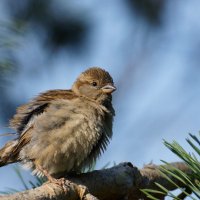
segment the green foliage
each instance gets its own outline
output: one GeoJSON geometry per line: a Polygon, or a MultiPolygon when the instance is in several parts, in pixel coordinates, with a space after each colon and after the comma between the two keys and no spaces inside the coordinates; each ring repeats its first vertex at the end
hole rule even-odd
{"type": "MultiPolygon", "coordinates": [[[[189,144],[192,148],[194,152],[192,153],[187,153],[175,140],[171,143],[164,141],[165,146],[169,149],[180,158],[184,161],[191,171],[191,173],[187,174],[166,162],[162,161],[165,165],[160,167],[160,173],[173,185],[180,190],[184,196],[186,196],[191,199],[195,200],[200,199],[200,163],[198,159],[200,155],[200,140],[195,136],[189,133],[190,137],[190,138],[186,139],[189,144]],[[184,185],[184,190],[182,186],[181,188],[177,183],[181,183],[181,185],[184,185]],[[190,194],[192,193],[193,195],[190,194]]],[[[162,194],[166,196],[174,198],[176,200],[181,200],[180,196],[177,196],[161,185],[157,183],[155,183],[159,189],[160,190],[156,190],[146,189],[142,190],[147,196],[149,198],[155,200],[159,198],[155,198],[156,194],[162,194]]]]}
{"type": "Polygon", "coordinates": [[[18,38],[19,39],[22,33],[19,30],[16,26],[15,24],[10,21],[4,21],[0,20],[0,85],[1,89],[4,89],[5,87],[9,82],[10,81],[6,80],[10,78],[8,77],[16,73],[18,68],[16,60],[13,54],[18,48],[19,46],[18,38]]]}

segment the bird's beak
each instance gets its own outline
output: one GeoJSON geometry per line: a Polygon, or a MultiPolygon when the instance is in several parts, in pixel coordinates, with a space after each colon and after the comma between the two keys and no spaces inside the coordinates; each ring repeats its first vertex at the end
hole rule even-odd
{"type": "Polygon", "coordinates": [[[116,87],[112,85],[106,85],[101,88],[104,93],[110,94],[116,90],[116,87]]]}

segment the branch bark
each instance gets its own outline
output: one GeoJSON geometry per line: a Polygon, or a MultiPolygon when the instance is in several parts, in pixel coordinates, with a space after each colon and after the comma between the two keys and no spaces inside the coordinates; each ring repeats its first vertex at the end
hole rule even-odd
{"type": "MultiPolygon", "coordinates": [[[[37,200],[49,200],[47,199],[55,200],[75,200],[79,199],[84,200],[95,200],[99,199],[104,200],[116,199],[117,200],[128,199],[132,200],[145,199],[143,200],[149,199],[139,190],[144,189],[156,189],[155,182],[159,183],[171,191],[177,188],[164,178],[159,171],[159,166],[151,164],[144,166],[144,168],[140,170],[129,162],[123,163],[108,169],[98,170],[91,172],[67,177],[65,182],[66,186],[66,192],[59,186],[53,183],[46,183],[41,186],[37,188],[13,194],[8,195],[0,196],[0,200],[17,200],[19,199],[24,200],[28,199],[37,200]]],[[[180,162],[170,163],[177,168],[188,174],[191,173],[189,169],[185,163],[180,162]]],[[[161,195],[156,197],[164,200],[164,196],[161,195]]],[[[182,187],[181,183],[179,182],[179,186],[182,187]]],[[[173,181],[177,183],[177,179],[173,181]]]]}

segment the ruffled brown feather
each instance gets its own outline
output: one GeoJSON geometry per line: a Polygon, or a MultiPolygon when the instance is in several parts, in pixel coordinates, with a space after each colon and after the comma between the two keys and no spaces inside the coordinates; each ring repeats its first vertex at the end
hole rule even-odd
{"type": "Polygon", "coordinates": [[[33,170],[38,174],[42,173],[38,165],[44,169],[52,176],[58,177],[63,175],[63,172],[67,172],[76,171],[92,165],[95,161],[105,150],[112,135],[112,124],[114,115],[114,110],[112,106],[112,98],[111,94],[104,93],[102,89],[106,84],[113,85],[113,81],[109,73],[102,69],[95,67],[87,70],[81,74],[74,84],[71,90],[51,90],[41,94],[28,103],[19,107],[16,113],[10,122],[10,126],[17,131],[19,135],[18,139],[7,143],[0,151],[0,166],[19,161],[24,165],[33,170]],[[93,81],[97,83],[97,87],[92,86],[93,81]]]}
{"type": "Polygon", "coordinates": [[[28,103],[23,105],[19,107],[18,108],[16,113],[10,121],[10,127],[14,129],[20,134],[23,132],[31,118],[35,115],[39,115],[39,114],[43,113],[48,106],[51,101],[59,99],[71,99],[75,97],[76,95],[70,90],[50,90],[41,94],[28,103]]]}

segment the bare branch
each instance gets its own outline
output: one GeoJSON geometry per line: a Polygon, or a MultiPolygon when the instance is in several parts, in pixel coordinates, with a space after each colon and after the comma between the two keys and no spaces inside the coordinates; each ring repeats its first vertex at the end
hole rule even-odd
{"type": "MultiPolygon", "coordinates": [[[[151,164],[146,166],[140,170],[129,163],[122,163],[118,165],[108,169],[96,170],[92,172],[75,175],[70,177],[66,177],[66,192],[59,186],[55,184],[51,183],[46,183],[41,186],[37,188],[13,194],[9,195],[1,196],[0,200],[17,200],[19,199],[24,200],[29,199],[36,200],[49,200],[47,199],[55,200],[60,200],[64,199],[73,200],[79,199],[84,200],[95,200],[100,199],[107,200],[114,199],[118,200],[127,199],[135,200],[142,199],[147,199],[143,193],[139,190],[147,188],[150,189],[156,189],[155,182],[159,183],[165,187],[170,190],[176,189],[177,188],[164,178],[162,176],[158,170],[159,166],[151,164]]],[[[187,165],[181,162],[172,163],[172,164],[187,174],[191,173],[187,165]]],[[[160,200],[164,198],[163,196],[159,196],[160,200]]],[[[178,183],[180,187],[182,187],[181,183],[178,183]]],[[[178,182],[174,180],[176,183],[178,182]]]]}

